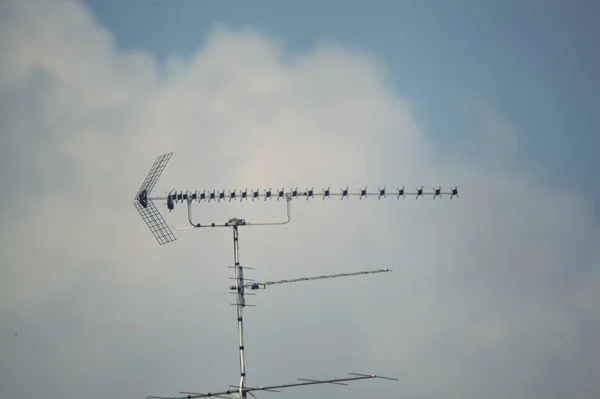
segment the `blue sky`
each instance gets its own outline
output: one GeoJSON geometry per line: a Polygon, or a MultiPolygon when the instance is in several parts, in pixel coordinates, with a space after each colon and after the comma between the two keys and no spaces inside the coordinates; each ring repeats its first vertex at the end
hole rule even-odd
{"type": "Polygon", "coordinates": [[[515,161],[558,189],[576,189],[590,195],[590,201],[600,196],[600,190],[595,183],[595,174],[600,168],[600,158],[595,156],[600,147],[600,50],[595,39],[600,36],[597,19],[600,14],[600,5],[593,1],[515,1],[491,2],[467,1],[380,1],[368,3],[359,1],[295,2],[267,1],[238,2],[222,1],[148,1],[88,0],[99,22],[111,29],[119,45],[126,49],[141,49],[150,51],[160,60],[172,55],[188,56],[199,48],[215,24],[226,24],[233,27],[254,27],[283,41],[290,51],[310,51],[316,41],[331,40],[357,47],[380,58],[391,71],[390,89],[414,102],[416,119],[437,146],[463,152],[467,156],[476,156],[479,124],[473,122],[473,114],[479,110],[464,105],[464,101],[484,103],[518,134],[519,142],[515,161]]]}
{"type": "MultiPolygon", "coordinates": [[[[597,2],[392,2],[384,3],[318,2],[94,1],[83,7],[79,0],[36,1],[0,0],[0,234],[0,359],[0,397],[71,397],[75,391],[89,398],[167,396],[182,390],[212,391],[236,382],[239,376],[234,310],[230,305],[231,231],[196,229],[176,233],[177,241],[159,247],[130,201],[157,155],[175,152],[154,191],[296,187],[357,187],[459,185],[460,199],[387,199],[293,201],[291,224],[241,229],[241,259],[257,282],[390,267],[394,273],[274,287],[252,297],[245,332],[249,384],[263,385],[312,378],[339,377],[352,370],[400,377],[398,384],[356,383],[349,389],[325,386],[312,391],[331,398],[397,397],[480,399],[582,398],[600,397],[600,313],[600,228],[591,208],[597,199],[598,97],[597,2]]],[[[251,220],[279,219],[286,212],[281,201],[193,203],[195,222],[223,222],[235,216],[251,220]]],[[[187,224],[186,208],[176,205],[172,225],[187,224]]],[[[304,397],[309,391],[293,390],[280,394],[291,399],[304,397]]],[[[166,204],[156,203],[165,217],[166,204]]]]}

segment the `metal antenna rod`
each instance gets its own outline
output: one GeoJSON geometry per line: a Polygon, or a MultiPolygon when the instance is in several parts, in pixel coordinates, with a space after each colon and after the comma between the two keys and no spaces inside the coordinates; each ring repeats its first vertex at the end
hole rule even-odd
{"type": "MultiPolygon", "coordinates": [[[[281,392],[280,389],[302,386],[325,384],[348,385],[343,382],[348,382],[369,379],[383,379],[387,380],[398,381],[398,379],[371,374],[348,373],[353,377],[340,378],[327,380],[297,379],[304,382],[261,387],[249,387],[244,390],[244,392],[249,393],[260,391],[271,392],[281,392]]],[[[225,391],[206,393],[202,393],[182,391],[178,393],[188,395],[183,397],[178,398],[159,396],[148,396],[147,399],[190,399],[212,397],[230,398],[232,395],[237,397],[238,393],[232,390],[225,390],[225,391]]]]}
{"type": "Polygon", "coordinates": [[[245,389],[246,387],[246,379],[243,332],[243,309],[245,305],[245,289],[243,271],[239,261],[239,240],[238,225],[233,225],[234,256],[236,289],[237,293],[237,307],[237,323],[238,329],[239,351],[240,371],[239,394],[241,399],[246,399],[247,397],[245,389]]]}
{"type": "MultiPolygon", "coordinates": [[[[305,277],[293,279],[287,279],[275,281],[256,282],[245,284],[244,288],[249,288],[253,290],[261,289],[265,289],[267,286],[271,285],[309,281],[322,279],[326,279],[342,277],[356,276],[361,275],[374,274],[386,272],[391,272],[391,269],[379,269],[375,270],[347,273],[342,273],[330,275],[326,275],[310,277],[305,277]]],[[[231,287],[230,288],[235,291],[236,287],[231,287]]]]}
{"type": "Polygon", "coordinates": [[[169,209],[172,210],[175,203],[182,203],[189,200],[199,202],[209,202],[213,201],[218,202],[228,200],[228,202],[239,199],[240,202],[246,199],[258,200],[262,199],[266,200],[275,198],[279,201],[285,198],[289,195],[292,199],[304,198],[308,199],[317,197],[322,199],[334,197],[340,197],[341,200],[351,197],[359,197],[359,200],[373,196],[379,200],[391,194],[398,197],[413,196],[417,198],[427,196],[431,196],[435,199],[444,195],[449,195],[451,199],[458,196],[458,190],[457,186],[451,187],[449,191],[442,191],[441,186],[437,187],[433,187],[432,191],[425,191],[422,186],[414,191],[408,191],[403,187],[392,191],[394,192],[387,191],[385,187],[376,191],[369,192],[367,187],[359,189],[357,192],[351,192],[348,188],[342,189],[338,192],[333,192],[329,189],[325,189],[321,192],[315,192],[314,187],[305,191],[299,191],[297,188],[286,191],[282,188],[273,193],[271,189],[261,191],[260,189],[255,190],[248,193],[248,190],[240,191],[239,196],[236,190],[229,190],[229,194],[225,194],[225,190],[218,192],[215,190],[207,193],[205,189],[203,192],[195,191],[178,192],[174,190],[169,194],[165,196],[155,196],[146,198],[155,201],[168,201],[169,209]]]}
{"type": "Polygon", "coordinates": [[[279,225],[288,224],[291,220],[291,196],[286,196],[287,219],[282,221],[256,222],[248,222],[243,219],[234,218],[225,223],[195,223],[192,219],[192,199],[188,197],[187,201],[188,219],[190,226],[186,227],[176,227],[172,225],[173,228],[177,230],[186,230],[194,228],[217,227],[231,227],[235,225],[238,226],[256,226],[279,225]]]}

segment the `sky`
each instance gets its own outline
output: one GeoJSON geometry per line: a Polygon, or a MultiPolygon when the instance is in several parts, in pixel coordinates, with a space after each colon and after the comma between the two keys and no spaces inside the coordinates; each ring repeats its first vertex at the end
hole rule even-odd
{"type": "MultiPolygon", "coordinates": [[[[387,268],[393,273],[270,287],[249,299],[258,306],[245,312],[245,340],[249,386],[292,382],[297,378],[337,378],[354,371],[397,377],[400,381],[358,381],[348,387],[324,386],[286,390],[279,397],[526,398],[598,398],[600,315],[600,223],[595,151],[599,149],[597,17],[600,9],[595,2],[377,2],[317,2],[115,1],[5,1],[0,2],[0,202],[0,397],[121,397],[172,396],[181,391],[213,392],[237,383],[239,377],[235,313],[229,288],[232,269],[231,231],[221,230],[176,231],[177,241],[159,247],[130,202],[157,155],[175,152],[154,191],[295,187],[406,188],[459,185],[460,198],[303,201],[292,202],[292,222],[286,226],[243,228],[240,233],[240,258],[257,281],[387,268]]],[[[234,216],[252,220],[284,218],[284,204],[266,203],[194,204],[194,216],[201,222],[223,222],[234,216]]],[[[172,216],[174,226],[185,226],[187,212],[179,205],[172,216]]]]}

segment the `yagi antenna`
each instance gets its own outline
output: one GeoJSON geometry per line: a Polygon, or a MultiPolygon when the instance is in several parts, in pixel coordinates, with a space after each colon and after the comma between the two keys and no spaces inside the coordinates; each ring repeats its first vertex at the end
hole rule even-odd
{"type": "MultiPolygon", "coordinates": [[[[376,196],[378,200],[385,199],[387,195],[394,195],[398,198],[409,196],[422,197],[431,195],[434,199],[443,195],[449,195],[451,199],[458,196],[458,186],[443,192],[441,186],[430,191],[424,191],[423,186],[412,191],[406,191],[404,186],[393,191],[387,191],[386,186],[370,192],[367,187],[361,188],[356,192],[351,192],[348,187],[340,189],[340,192],[332,192],[329,186],[316,193],[313,186],[302,191],[297,188],[286,190],[282,188],[263,190],[258,189],[230,190],[208,190],[189,192],[172,190],[165,196],[150,196],[151,192],[173,153],[168,153],[157,158],[134,199],[134,205],[160,245],[177,240],[152,201],[165,201],[170,214],[177,203],[187,203],[189,226],[180,228],[171,226],[177,230],[183,230],[208,227],[229,227],[233,229],[234,265],[230,267],[235,269],[235,285],[229,287],[236,298],[237,320],[240,372],[239,384],[222,391],[209,393],[181,392],[177,399],[214,397],[246,399],[248,394],[254,396],[253,392],[263,391],[268,392],[279,392],[279,389],[302,386],[322,384],[348,385],[344,382],[377,378],[397,381],[397,379],[370,374],[349,373],[351,377],[325,380],[297,379],[302,382],[279,385],[254,387],[247,386],[243,332],[243,311],[246,306],[253,306],[246,303],[246,290],[255,290],[264,289],[268,286],[289,283],[391,272],[391,269],[382,269],[307,277],[274,281],[257,282],[244,276],[244,270],[253,268],[241,265],[239,259],[239,226],[280,225],[289,223],[291,219],[291,201],[302,197],[308,200],[318,198],[323,200],[337,197],[341,199],[358,196],[360,200],[376,196]],[[268,201],[274,198],[286,201],[287,215],[286,220],[265,222],[250,222],[243,219],[235,218],[219,223],[214,222],[206,223],[195,222],[192,218],[192,203],[210,202],[256,200],[268,201]]],[[[149,396],[148,399],[172,399],[162,396],[149,396]]]]}

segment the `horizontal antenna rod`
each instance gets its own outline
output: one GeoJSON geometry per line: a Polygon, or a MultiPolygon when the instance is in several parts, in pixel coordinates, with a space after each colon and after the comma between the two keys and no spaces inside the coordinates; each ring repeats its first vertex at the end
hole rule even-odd
{"type": "MultiPolygon", "coordinates": [[[[388,377],[384,377],[372,374],[362,374],[350,373],[353,377],[325,380],[312,380],[305,382],[287,384],[262,387],[248,387],[244,389],[244,393],[259,391],[266,391],[277,392],[276,389],[281,389],[302,386],[324,384],[333,384],[366,379],[375,379],[377,378],[398,381],[398,379],[388,377]]],[[[172,397],[152,396],[148,396],[147,399],[188,399],[212,397],[222,397],[231,396],[237,394],[238,390],[233,389],[224,391],[211,393],[180,392],[180,394],[188,395],[181,397],[172,397]]],[[[336,384],[340,386],[345,384],[336,384]]]]}
{"type": "MultiPolygon", "coordinates": [[[[342,273],[330,275],[326,275],[310,277],[305,277],[301,278],[280,280],[276,281],[256,282],[245,284],[243,288],[249,288],[253,290],[260,289],[265,289],[266,286],[278,284],[292,283],[306,281],[344,277],[372,274],[387,272],[391,272],[391,269],[378,269],[376,270],[364,271],[348,273],[342,273]]],[[[234,290],[237,288],[232,286],[230,289],[234,290]]]]}
{"type": "Polygon", "coordinates": [[[417,191],[405,191],[404,187],[390,192],[386,191],[385,187],[374,192],[369,192],[367,188],[361,189],[357,192],[350,192],[348,188],[339,190],[341,192],[333,192],[328,188],[319,193],[315,192],[313,188],[305,191],[293,190],[285,191],[285,189],[271,190],[254,190],[249,193],[247,189],[243,191],[228,190],[226,194],[225,190],[208,192],[205,190],[201,192],[197,190],[193,192],[187,191],[186,192],[173,190],[169,195],[163,196],[147,197],[156,201],[167,200],[169,209],[173,209],[173,204],[178,202],[195,201],[199,202],[224,201],[251,199],[253,200],[278,198],[277,200],[289,198],[293,199],[302,197],[307,199],[318,197],[323,199],[333,197],[348,198],[352,196],[361,198],[375,195],[379,199],[384,198],[388,195],[394,195],[398,198],[408,196],[422,197],[427,196],[433,196],[434,199],[443,195],[450,195],[451,200],[454,196],[458,196],[458,190],[456,186],[448,191],[442,191],[441,186],[430,191],[424,191],[423,187],[415,189],[417,191]]]}
{"type": "Polygon", "coordinates": [[[427,196],[440,197],[444,195],[450,195],[450,199],[459,194],[457,186],[447,191],[442,191],[441,186],[430,191],[424,191],[423,186],[412,191],[405,191],[404,187],[387,192],[385,187],[369,192],[366,186],[356,192],[350,192],[348,188],[341,188],[339,192],[332,192],[330,188],[323,189],[321,193],[315,193],[314,188],[299,192],[298,188],[287,191],[283,188],[273,191],[272,189],[264,190],[259,189],[248,191],[226,190],[209,192],[205,191],[186,192],[173,190],[166,196],[151,196],[152,191],[173,153],[168,153],[158,157],[152,166],[145,179],[134,198],[134,204],[142,218],[160,245],[177,240],[166,222],[152,201],[165,201],[169,211],[173,210],[176,203],[188,202],[188,215],[191,226],[186,228],[175,228],[179,230],[198,227],[230,227],[231,223],[195,223],[191,221],[191,204],[194,200],[198,202],[207,201],[225,201],[250,199],[265,200],[274,198],[285,199],[288,204],[288,219],[280,222],[254,223],[247,223],[242,220],[240,225],[264,225],[285,224],[290,221],[289,204],[292,199],[302,197],[307,199],[318,197],[323,198],[340,197],[340,199],[358,196],[361,201],[363,197],[376,196],[379,200],[389,194],[397,196],[397,198],[414,195],[415,198],[427,196]]]}

